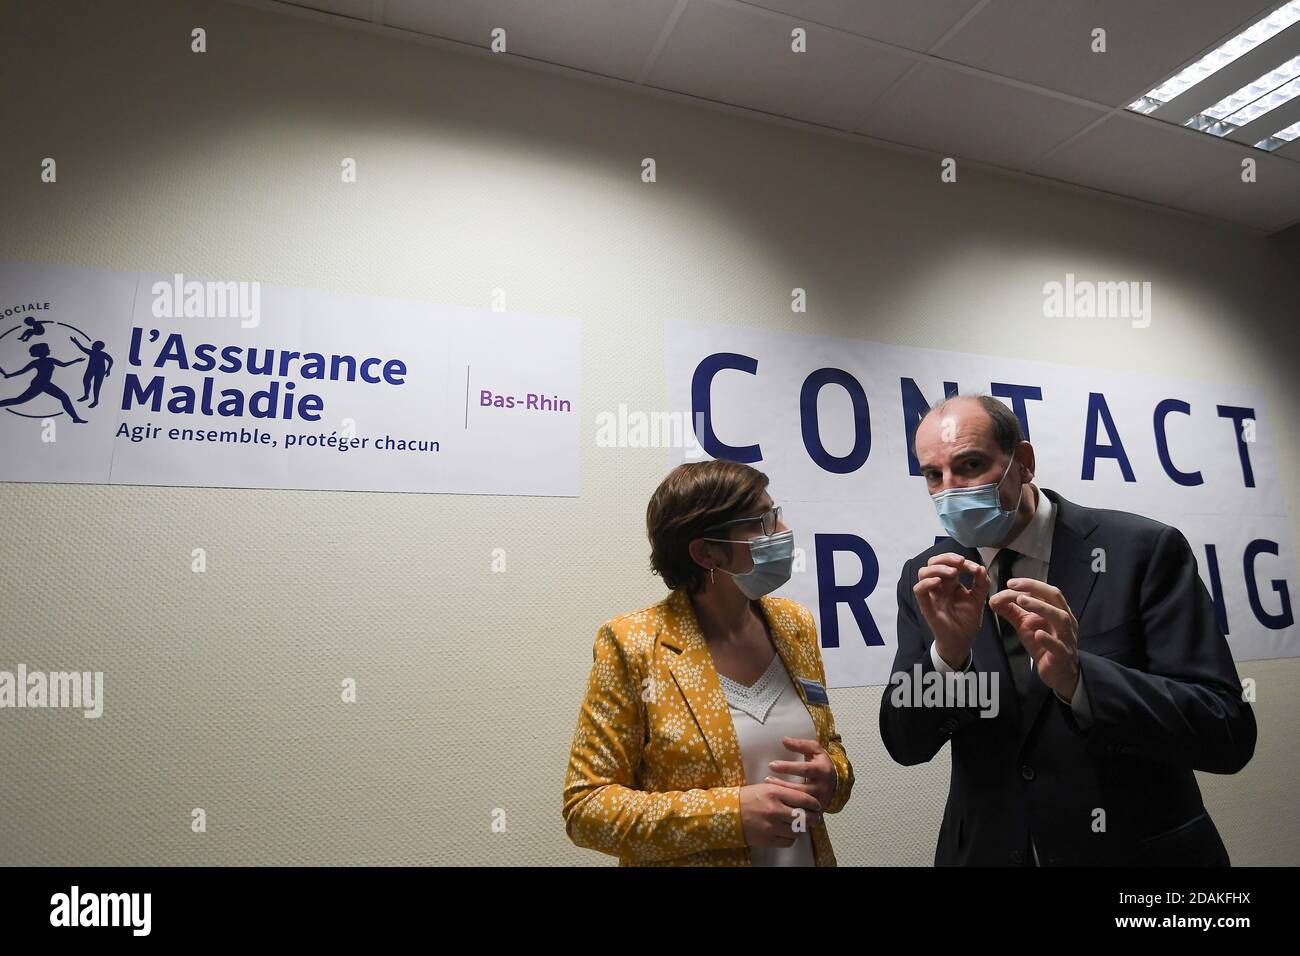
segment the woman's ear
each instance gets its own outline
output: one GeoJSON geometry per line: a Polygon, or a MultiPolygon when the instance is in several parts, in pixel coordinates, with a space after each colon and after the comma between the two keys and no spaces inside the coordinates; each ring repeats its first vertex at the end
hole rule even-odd
{"type": "Polygon", "coordinates": [[[690,541],[688,545],[688,553],[693,561],[699,566],[707,569],[713,566],[715,562],[711,561],[709,552],[708,543],[699,538],[690,541]]]}

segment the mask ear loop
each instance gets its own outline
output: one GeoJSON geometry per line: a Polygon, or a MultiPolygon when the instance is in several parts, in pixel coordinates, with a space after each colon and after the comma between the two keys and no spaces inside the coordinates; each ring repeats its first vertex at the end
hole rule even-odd
{"type": "MultiPolygon", "coordinates": [[[[702,540],[714,541],[720,543],[736,544],[749,543],[742,541],[737,541],[733,539],[723,539],[705,538],[702,540]]],[[[710,575],[710,583],[711,585],[715,584],[714,574],[717,566],[709,567],[710,575]]],[[[728,571],[727,573],[732,573],[728,571]]]]}
{"type": "Polygon", "coordinates": [[[1004,475],[1000,479],[998,483],[999,492],[1002,483],[1009,474],[1011,468],[1016,462],[1014,450],[1007,465],[1007,467],[1004,471],[1004,475]]]}
{"type": "MultiPolygon", "coordinates": [[[[710,573],[710,584],[715,585],[715,571],[717,566],[712,566],[708,569],[710,573]]],[[[704,538],[703,540],[723,542],[731,541],[729,543],[737,543],[728,539],[718,539],[704,538]]]]}
{"type": "Polygon", "coordinates": [[[1014,450],[1005,471],[1004,474],[997,484],[998,508],[1002,512],[1001,497],[1001,486],[1010,472],[1012,465],[1017,464],[1014,450]]]}

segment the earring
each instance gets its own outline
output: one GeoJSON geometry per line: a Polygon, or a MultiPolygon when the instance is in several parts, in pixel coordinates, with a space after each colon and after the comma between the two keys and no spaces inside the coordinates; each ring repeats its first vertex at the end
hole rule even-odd
{"type": "Polygon", "coordinates": [[[712,567],[710,567],[710,581],[711,585],[715,583],[714,577],[714,573],[715,569],[712,567]]]}

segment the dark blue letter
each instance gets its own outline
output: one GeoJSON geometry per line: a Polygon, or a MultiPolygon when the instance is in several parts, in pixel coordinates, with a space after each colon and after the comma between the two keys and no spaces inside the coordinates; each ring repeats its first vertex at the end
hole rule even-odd
{"type": "Polygon", "coordinates": [[[1199,471],[1188,473],[1182,472],[1174,466],[1169,455],[1167,436],[1165,429],[1165,419],[1170,412],[1175,411],[1185,414],[1190,414],[1190,405],[1180,400],[1171,398],[1161,401],[1156,407],[1153,418],[1153,423],[1158,455],[1162,465],[1170,477],[1179,484],[1185,486],[1194,486],[1203,484],[1203,477],[1199,471]]]}
{"type": "Polygon", "coordinates": [[[1255,482],[1247,445],[1242,433],[1242,424],[1244,420],[1255,420],[1255,411],[1250,408],[1220,405],[1216,406],[1219,417],[1231,418],[1234,422],[1239,454],[1245,487],[1251,488],[1255,487],[1255,482]]]}
{"type": "Polygon", "coordinates": [[[857,623],[865,644],[869,646],[882,646],[884,642],[865,602],[875,589],[879,578],[878,560],[869,544],[859,536],[848,534],[814,534],[818,581],[819,613],[822,631],[820,644],[824,647],[840,647],[837,614],[838,603],[847,604],[857,623]],[[834,560],[836,552],[853,552],[861,561],[863,570],[860,581],[851,585],[837,585],[834,580],[834,560]]]}
{"type": "Polygon", "coordinates": [[[1265,539],[1257,539],[1250,542],[1244,554],[1243,563],[1248,599],[1256,618],[1265,626],[1271,629],[1278,630],[1290,627],[1294,622],[1289,594],[1285,580],[1274,579],[1271,583],[1273,588],[1280,596],[1281,608],[1280,614],[1270,614],[1263,609],[1259,599],[1259,592],[1254,570],[1255,558],[1260,552],[1278,556],[1279,548],[1278,543],[1265,539]]]}
{"type": "Polygon", "coordinates": [[[1119,463],[1125,482],[1134,482],[1135,478],[1123,446],[1116,433],[1115,426],[1103,394],[1092,392],[1089,396],[1082,474],[1082,480],[1094,480],[1096,458],[1101,457],[1115,458],[1119,463]],[[1097,428],[1099,417],[1113,444],[1097,445],[1097,428]]]}
{"type": "Polygon", "coordinates": [[[734,353],[716,353],[701,360],[692,377],[692,424],[703,423],[703,435],[696,426],[697,437],[703,450],[714,459],[735,461],[741,463],[752,463],[762,460],[759,444],[744,446],[728,446],[719,439],[713,429],[711,418],[711,386],[713,377],[721,370],[730,368],[756,375],[757,359],[734,353]]]}
{"type": "Polygon", "coordinates": [[[861,385],[849,372],[834,368],[822,368],[811,373],[805,380],[801,389],[800,400],[801,427],[804,445],[813,461],[826,471],[838,474],[850,473],[860,468],[869,455],[871,443],[870,418],[868,402],[861,385]],[[833,383],[841,385],[851,397],[855,434],[854,444],[848,455],[841,458],[830,455],[821,443],[817,419],[817,399],[822,386],[833,383]]]}
{"type": "Polygon", "coordinates": [[[991,394],[996,397],[1011,399],[1012,408],[1022,428],[1023,436],[1026,441],[1030,440],[1030,434],[1025,403],[1026,399],[1030,399],[1038,401],[1042,401],[1042,392],[1040,387],[1019,385],[991,382],[991,394]]]}

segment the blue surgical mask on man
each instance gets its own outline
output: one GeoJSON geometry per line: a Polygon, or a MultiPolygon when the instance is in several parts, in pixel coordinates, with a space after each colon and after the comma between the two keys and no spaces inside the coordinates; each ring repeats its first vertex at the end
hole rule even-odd
{"type": "Polygon", "coordinates": [[[1001,479],[997,482],[974,486],[949,489],[931,496],[943,529],[964,547],[994,547],[1003,541],[1009,533],[1015,521],[1016,509],[1004,510],[1001,503],[1001,486],[1015,461],[1014,454],[1001,479]]]}

